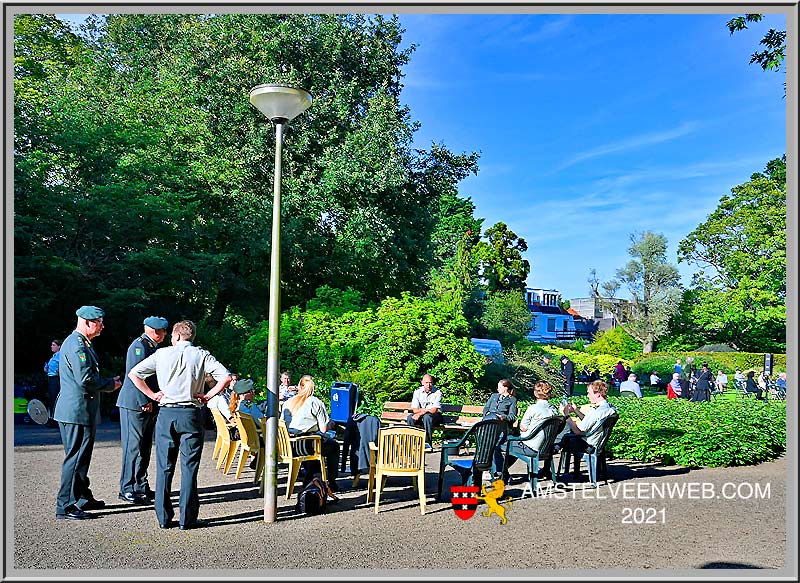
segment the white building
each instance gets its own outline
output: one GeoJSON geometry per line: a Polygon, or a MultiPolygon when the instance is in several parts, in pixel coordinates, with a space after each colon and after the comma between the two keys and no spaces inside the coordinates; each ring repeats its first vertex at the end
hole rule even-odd
{"type": "Polygon", "coordinates": [[[541,342],[570,341],[575,339],[575,322],[573,316],[558,305],[562,295],[556,289],[526,288],[525,293],[525,299],[532,316],[530,333],[526,336],[529,341],[541,342]]]}

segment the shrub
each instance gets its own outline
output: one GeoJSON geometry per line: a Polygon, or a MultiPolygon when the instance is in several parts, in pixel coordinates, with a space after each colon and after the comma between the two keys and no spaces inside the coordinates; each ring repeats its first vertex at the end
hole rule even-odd
{"type": "MultiPolygon", "coordinates": [[[[470,401],[479,379],[483,376],[485,359],[476,352],[469,339],[467,322],[459,312],[440,301],[416,298],[405,293],[401,298],[387,298],[377,309],[340,313],[320,311],[302,311],[296,307],[284,313],[281,320],[281,368],[293,371],[294,378],[302,374],[312,374],[322,394],[336,380],[356,382],[362,395],[381,405],[387,400],[409,400],[424,373],[432,374],[447,398],[460,402],[470,401]]],[[[242,360],[242,372],[249,374],[261,385],[265,385],[268,322],[263,322],[247,341],[242,360]]]]}
{"type": "Polygon", "coordinates": [[[620,398],[611,396],[610,400],[619,411],[620,417],[609,439],[609,453],[618,458],[695,467],[699,466],[718,467],[753,465],[779,457],[786,451],[786,403],[781,401],[764,402],[755,400],[722,400],[705,403],[695,403],[680,399],[669,400],[664,395],[643,399],[620,398]]]}
{"type": "Polygon", "coordinates": [[[642,355],[642,343],[638,341],[626,332],[620,325],[616,327],[605,331],[598,332],[595,336],[594,341],[586,347],[586,351],[595,355],[599,354],[614,355],[623,360],[634,360],[642,355]]]}
{"type": "MultiPolygon", "coordinates": [[[[636,361],[636,365],[652,358],[665,358],[674,365],[675,359],[680,358],[684,364],[687,356],[693,356],[697,367],[703,362],[708,362],[714,372],[720,369],[731,375],[738,369],[743,371],[750,370],[763,371],[764,355],[761,353],[731,352],[655,352],[645,355],[641,355],[636,361]]],[[[773,354],[773,371],[786,371],[786,354],[773,354]]],[[[672,375],[672,366],[668,373],[672,375]]],[[[661,371],[656,367],[650,367],[655,369],[661,371]]]]}
{"type": "MultiPolygon", "coordinates": [[[[198,322],[196,336],[198,345],[207,349],[222,363],[231,371],[238,372],[240,368],[245,344],[252,331],[252,327],[243,316],[227,313],[221,326],[211,326],[205,319],[198,322]]],[[[267,365],[265,359],[262,369],[267,365]]],[[[170,338],[167,334],[167,344],[170,338]]]]}

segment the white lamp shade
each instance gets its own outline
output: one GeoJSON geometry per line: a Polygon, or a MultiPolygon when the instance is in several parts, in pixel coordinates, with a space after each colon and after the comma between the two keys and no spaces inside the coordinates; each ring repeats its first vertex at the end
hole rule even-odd
{"type": "Polygon", "coordinates": [[[289,121],[304,111],[311,105],[312,99],[311,95],[303,89],[286,85],[272,84],[265,84],[254,87],[251,91],[249,99],[252,105],[273,121],[289,121]]]}

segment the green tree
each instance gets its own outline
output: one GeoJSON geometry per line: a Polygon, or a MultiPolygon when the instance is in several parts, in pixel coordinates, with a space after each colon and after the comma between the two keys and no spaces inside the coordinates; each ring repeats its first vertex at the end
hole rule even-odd
{"type": "Polygon", "coordinates": [[[678,245],[678,259],[700,267],[693,280],[695,300],[691,315],[695,325],[704,330],[706,342],[723,342],[745,351],[784,351],[786,346],[786,174],[785,157],[768,162],[764,173],[754,173],[749,181],[731,189],[731,194],[722,197],[717,208],[678,245]]]}
{"type": "Polygon", "coordinates": [[[669,320],[676,311],[681,298],[680,278],[676,267],[668,263],[666,258],[667,240],[662,234],[647,231],[641,234],[632,234],[628,251],[632,258],[623,268],[617,270],[615,278],[601,285],[596,276],[595,270],[591,270],[590,283],[593,295],[608,309],[612,312],[622,328],[641,343],[643,354],[652,352],[656,340],[667,332],[669,320]],[[630,295],[630,300],[625,302],[616,302],[618,290],[624,285],[630,295]]]}
{"type": "Polygon", "coordinates": [[[601,354],[612,355],[618,359],[632,360],[642,354],[642,343],[627,333],[622,326],[617,326],[608,330],[598,332],[595,336],[592,343],[586,347],[586,352],[593,355],[597,355],[601,354]]]}
{"type": "MultiPolygon", "coordinates": [[[[62,297],[103,305],[116,327],[112,341],[120,352],[140,327],[143,310],[175,319],[188,316],[218,327],[231,315],[256,323],[265,316],[270,252],[274,133],[270,123],[247,102],[248,89],[266,81],[295,83],[311,91],[315,105],[286,128],[283,168],[282,249],[282,304],[287,307],[305,304],[323,284],[359,292],[366,302],[425,288],[431,270],[447,253],[456,224],[448,225],[443,210],[458,205],[456,183],[477,168],[475,154],[454,155],[438,144],[429,151],[411,149],[411,137],[417,126],[400,100],[402,70],[415,47],[400,48],[403,31],[397,19],[357,14],[117,14],[90,20],[79,37],[52,16],[15,17],[15,315],[19,326],[35,331],[34,343],[65,334],[74,321],[73,309],[62,297]]],[[[469,224],[469,203],[461,201],[463,224],[469,224]]]]}
{"type": "Polygon", "coordinates": [[[522,293],[515,291],[506,292],[499,291],[488,294],[485,303],[485,309],[481,321],[487,332],[489,337],[499,340],[506,347],[511,346],[527,336],[531,326],[531,315],[522,293]]]}
{"type": "MultiPolygon", "coordinates": [[[[758,63],[764,71],[770,70],[779,71],[785,60],[786,36],[786,30],[781,30],[769,29],[760,42],[765,48],[763,51],[752,53],[750,63],[758,63]]],[[[763,18],[763,14],[746,14],[735,17],[726,23],[731,35],[748,28],[747,23],[760,22],[763,18]]]]}
{"type": "Polygon", "coordinates": [[[510,230],[504,222],[499,222],[485,231],[484,236],[488,241],[481,241],[476,245],[475,252],[479,263],[482,279],[487,291],[491,293],[499,291],[524,291],[525,283],[530,271],[530,263],[521,256],[528,248],[527,242],[510,230]]]}

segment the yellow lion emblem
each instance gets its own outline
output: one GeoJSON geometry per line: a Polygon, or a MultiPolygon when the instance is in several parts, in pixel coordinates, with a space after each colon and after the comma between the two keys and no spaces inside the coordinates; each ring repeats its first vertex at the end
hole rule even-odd
{"type": "Polygon", "coordinates": [[[482,500],[486,502],[488,506],[488,510],[481,513],[483,516],[488,517],[494,514],[500,517],[502,526],[507,523],[506,512],[512,506],[512,497],[510,496],[503,500],[500,500],[504,492],[505,486],[502,479],[497,479],[490,484],[487,489],[487,485],[482,485],[481,490],[481,495],[477,497],[478,501],[482,500]],[[506,502],[508,503],[508,508],[502,505],[506,502]]]}

